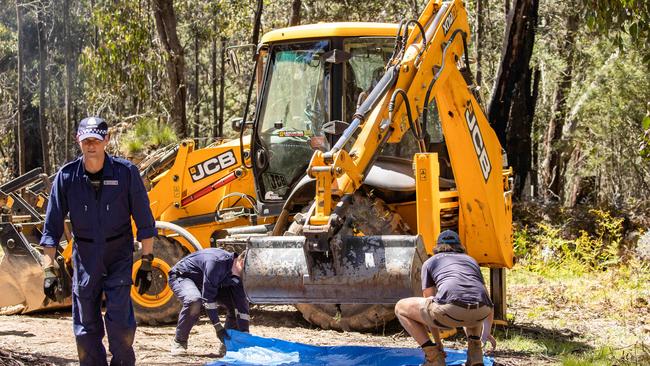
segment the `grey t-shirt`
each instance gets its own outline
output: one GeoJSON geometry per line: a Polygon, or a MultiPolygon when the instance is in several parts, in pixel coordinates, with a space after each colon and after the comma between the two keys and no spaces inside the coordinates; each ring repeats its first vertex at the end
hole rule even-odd
{"type": "Polygon", "coordinates": [[[447,252],[437,254],[427,260],[423,265],[421,273],[423,290],[430,287],[435,287],[437,291],[433,301],[443,304],[457,301],[470,304],[480,302],[485,304],[492,305],[484,286],[484,280],[477,262],[471,257],[465,254],[459,253],[447,252]]]}

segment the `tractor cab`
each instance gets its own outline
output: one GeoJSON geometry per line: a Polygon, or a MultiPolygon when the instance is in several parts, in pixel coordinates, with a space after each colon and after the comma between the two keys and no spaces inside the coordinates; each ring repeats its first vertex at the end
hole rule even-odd
{"type": "Polygon", "coordinates": [[[263,37],[258,51],[256,68],[258,95],[251,145],[253,168],[256,178],[256,189],[261,215],[277,215],[293,189],[304,178],[306,169],[315,150],[328,151],[353,118],[358,105],[362,103],[384,73],[384,68],[393,53],[397,24],[357,23],[332,23],[301,26],[276,30],[268,33],[263,37]]]}

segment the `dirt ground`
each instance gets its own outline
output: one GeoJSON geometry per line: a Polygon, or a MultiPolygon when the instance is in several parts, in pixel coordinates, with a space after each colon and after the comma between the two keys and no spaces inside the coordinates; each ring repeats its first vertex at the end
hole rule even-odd
{"type": "MultiPolygon", "coordinates": [[[[69,311],[29,316],[0,316],[0,365],[73,365],[77,363],[76,347],[71,327],[71,315],[69,311]]],[[[361,345],[403,347],[415,347],[413,341],[408,337],[397,323],[391,322],[384,329],[372,334],[321,330],[304,321],[300,313],[291,306],[253,306],[251,310],[251,332],[257,335],[316,345],[361,345]]],[[[145,365],[201,365],[216,359],[213,353],[215,336],[213,327],[203,317],[201,322],[193,328],[189,342],[189,355],[181,357],[173,357],[169,355],[169,346],[174,330],[174,325],[158,326],[139,326],[135,337],[135,350],[138,364],[145,365]]],[[[497,356],[500,365],[531,365],[530,358],[513,354],[497,356]]],[[[451,340],[445,346],[459,349],[465,347],[460,342],[451,340]]],[[[540,359],[531,364],[545,364],[545,360],[540,359]]]]}

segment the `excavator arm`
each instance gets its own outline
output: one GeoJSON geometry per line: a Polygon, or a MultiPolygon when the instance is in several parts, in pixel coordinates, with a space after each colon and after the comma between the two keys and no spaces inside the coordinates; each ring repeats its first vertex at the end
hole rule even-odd
{"type": "MultiPolygon", "coordinates": [[[[399,143],[409,131],[414,132],[422,154],[428,152],[422,136],[427,124],[426,118],[420,118],[434,101],[437,106],[458,190],[459,204],[462,219],[469,223],[461,235],[470,255],[474,256],[480,263],[497,267],[512,267],[510,204],[509,186],[508,173],[502,171],[502,147],[462,73],[470,74],[467,69],[459,69],[459,63],[468,69],[466,41],[470,38],[466,11],[462,1],[442,2],[434,1],[429,3],[410,34],[404,51],[399,52],[379,85],[356,114],[354,121],[336,146],[330,152],[316,152],[307,173],[316,179],[315,207],[305,230],[306,234],[332,232],[333,221],[331,215],[335,200],[353,193],[359,188],[368,170],[386,143],[399,143]],[[348,141],[345,137],[350,136],[357,130],[361,130],[349,151],[344,148],[348,141]]],[[[424,241],[430,254],[437,231],[425,234],[424,241]]],[[[326,246],[320,237],[315,245],[326,246]]]]}
{"type": "MultiPolygon", "coordinates": [[[[254,238],[250,240],[244,282],[248,296],[254,303],[389,304],[420,293],[419,274],[422,262],[430,255],[440,229],[442,210],[457,209],[459,233],[469,253],[481,264],[497,268],[511,267],[513,262],[511,232],[510,170],[503,170],[502,149],[464,75],[468,75],[467,44],[469,29],[466,10],[461,0],[443,2],[438,0],[429,2],[418,20],[411,20],[401,25],[394,54],[382,78],[357,110],[352,121],[332,148],[327,152],[315,151],[306,173],[316,181],[314,201],[309,210],[295,222],[303,223],[299,231],[289,231],[291,235],[254,238]],[[407,133],[413,133],[420,152],[413,157],[416,198],[417,230],[411,234],[390,235],[359,230],[350,233],[349,227],[358,214],[350,214],[349,209],[359,198],[364,179],[386,145],[402,142],[407,133]],[[455,189],[441,191],[439,185],[438,155],[429,151],[424,135],[428,124],[427,116],[433,108],[437,108],[455,180],[455,189]]],[[[365,222],[383,219],[370,217],[365,222]]]]}

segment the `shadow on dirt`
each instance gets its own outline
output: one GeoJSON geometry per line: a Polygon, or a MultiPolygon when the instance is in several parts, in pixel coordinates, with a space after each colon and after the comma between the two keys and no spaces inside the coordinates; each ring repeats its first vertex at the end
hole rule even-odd
{"type": "Polygon", "coordinates": [[[0,348],[0,364],[4,366],[16,366],[20,365],[41,366],[48,366],[63,365],[76,364],[79,362],[75,359],[71,359],[54,356],[46,356],[38,354],[31,354],[9,351],[0,348]]]}
{"type": "MultiPolygon", "coordinates": [[[[250,310],[251,318],[251,324],[271,327],[276,328],[285,327],[315,329],[319,328],[305,320],[302,315],[294,306],[288,305],[252,305],[250,310]]],[[[398,320],[395,319],[384,324],[379,324],[376,328],[361,332],[375,335],[388,336],[402,336],[404,332],[398,320]]]]}
{"type": "Polygon", "coordinates": [[[521,324],[514,324],[507,327],[503,326],[497,326],[494,334],[498,341],[504,343],[508,343],[508,350],[497,350],[494,355],[498,365],[509,365],[513,364],[517,365],[521,364],[516,360],[527,360],[528,363],[533,359],[538,360],[539,364],[550,363],[556,364],[559,358],[570,355],[581,354],[593,351],[593,347],[581,340],[581,334],[568,329],[547,329],[537,325],[521,324]]]}
{"type": "Polygon", "coordinates": [[[35,337],[35,334],[25,331],[19,331],[13,330],[15,331],[0,331],[0,336],[10,336],[27,337],[27,338],[31,337],[35,337]]]}

